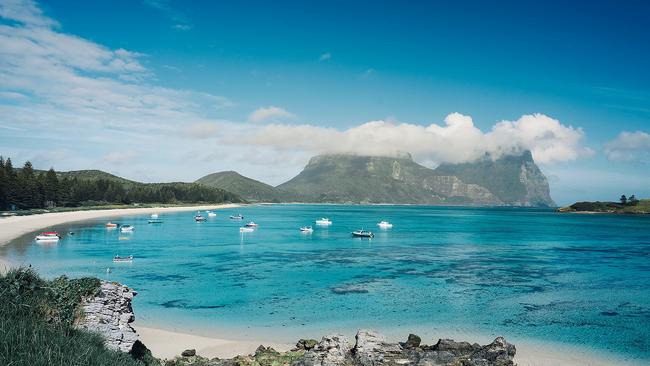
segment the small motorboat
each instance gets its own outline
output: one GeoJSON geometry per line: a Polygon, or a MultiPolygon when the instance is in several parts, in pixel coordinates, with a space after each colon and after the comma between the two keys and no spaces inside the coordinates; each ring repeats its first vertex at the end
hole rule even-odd
{"type": "Polygon", "coordinates": [[[318,225],[327,226],[332,225],[332,221],[327,218],[322,218],[317,220],[314,222],[318,225]]]}
{"type": "Polygon", "coordinates": [[[393,227],[393,224],[392,224],[387,221],[382,221],[377,224],[381,229],[388,229],[393,227]]]}
{"type": "Polygon", "coordinates": [[[48,232],[43,232],[40,234],[36,236],[35,240],[41,242],[54,242],[59,241],[60,237],[58,233],[59,232],[55,232],[52,231],[48,232]]]}
{"type": "Polygon", "coordinates": [[[245,227],[255,228],[259,226],[258,224],[253,222],[253,221],[250,222],[245,225],[245,227]]]}
{"type": "Polygon", "coordinates": [[[158,219],[159,215],[156,213],[154,213],[150,215],[150,218],[153,219],[158,219]]]}
{"type": "Polygon", "coordinates": [[[197,222],[201,222],[206,221],[206,218],[203,216],[198,212],[197,213],[194,217],[194,220],[197,222]]]}
{"type": "Polygon", "coordinates": [[[217,214],[211,211],[209,212],[208,213],[208,217],[216,217],[217,215],[217,214]]]}
{"type": "Polygon", "coordinates": [[[254,228],[250,227],[246,227],[246,226],[244,227],[240,227],[240,233],[251,232],[255,231],[254,230],[254,228]]]}
{"type": "Polygon", "coordinates": [[[300,230],[302,233],[311,233],[313,232],[313,228],[310,226],[304,226],[306,227],[301,227],[300,230]]]}
{"type": "Polygon", "coordinates": [[[236,214],[238,215],[232,215],[231,214],[230,219],[240,220],[243,220],[244,218],[244,216],[240,214],[236,214]]]}
{"type": "Polygon", "coordinates": [[[132,232],[134,231],[134,227],[130,225],[123,225],[121,226],[120,227],[120,232],[124,233],[127,232],[132,232]]]}
{"type": "Polygon", "coordinates": [[[132,262],[134,257],[132,256],[134,255],[125,256],[127,257],[122,257],[118,255],[117,255],[113,258],[113,262],[132,262]]]}
{"type": "Polygon", "coordinates": [[[354,231],[350,234],[355,237],[372,238],[374,237],[374,234],[371,232],[361,229],[361,230],[354,231]]]}
{"type": "Polygon", "coordinates": [[[105,227],[108,228],[115,228],[119,225],[118,224],[110,222],[109,222],[105,224],[105,227]]]}
{"type": "Polygon", "coordinates": [[[163,223],[163,220],[158,218],[152,218],[148,220],[149,225],[150,224],[154,224],[163,223]]]}

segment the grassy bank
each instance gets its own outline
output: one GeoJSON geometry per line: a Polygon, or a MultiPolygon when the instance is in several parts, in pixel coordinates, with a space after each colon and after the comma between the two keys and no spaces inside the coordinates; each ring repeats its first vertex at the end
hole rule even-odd
{"type": "Polygon", "coordinates": [[[139,347],[133,355],[107,349],[99,335],[75,329],[73,325],[79,314],[79,306],[83,297],[95,295],[100,289],[100,280],[93,278],[69,279],[65,277],[60,277],[50,281],[41,278],[30,268],[20,268],[8,271],[5,275],[0,276],[0,364],[16,366],[21,365],[97,365],[130,366],[159,365],[158,361],[150,356],[144,347],[139,347]]]}

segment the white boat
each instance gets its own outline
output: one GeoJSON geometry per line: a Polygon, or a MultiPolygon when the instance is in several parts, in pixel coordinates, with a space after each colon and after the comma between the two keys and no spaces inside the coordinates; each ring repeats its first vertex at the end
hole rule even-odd
{"type": "Polygon", "coordinates": [[[154,213],[155,214],[151,214],[150,217],[152,219],[156,219],[160,216],[158,214],[154,213]]]}
{"type": "Polygon", "coordinates": [[[208,211],[208,217],[215,217],[218,215],[215,213],[210,211],[209,213],[208,211]]]}
{"type": "Polygon", "coordinates": [[[381,229],[388,229],[393,227],[393,224],[392,224],[387,221],[382,221],[377,224],[381,229]]]}
{"type": "Polygon", "coordinates": [[[260,226],[252,221],[248,223],[244,226],[247,227],[254,228],[260,226]]]}
{"type": "Polygon", "coordinates": [[[153,218],[148,220],[148,223],[151,224],[163,223],[162,219],[157,218],[153,218]]]}
{"type": "Polygon", "coordinates": [[[57,232],[42,232],[42,233],[36,236],[35,240],[41,242],[58,242],[60,238],[60,237],[57,232]]]}
{"type": "Polygon", "coordinates": [[[318,225],[327,226],[332,225],[332,221],[327,218],[322,218],[317,220],[314,222],[318,225]]]}
{"type": "Polygon", "coordinates": [[[306,227],[301,227],[300,230],[302,233],[311,233],[313,232],[313,228],[310,226],[304,226],[306,227]]]}
{"type": "Polygon", "coordinates": [[[117,255],[113,258],[113,262],[132,262],[134,257],[132,255],[125,257],[121,257],[118,255],[117,255]]]}
{"type": "Polygon", "coordinates": [[[361,230],[354,231],[350,234],[355,237],[359,237],[372,238],[374,237],[374,234],[371,232],[361,229],[361,230]]]}
{"type": "Polygon", "coordinates": [[[207,219],[198,212],[197,213],[194,217],[194,220],[197,222],[207,221],[205,220],[207,219]]]}
{"type": "Polygon", "coordinates": [[[121,226],[120,227],[120,232],[132,232],[134,231],[134,227],[130,225],[123,225],[121,226]]]}
{"type": "Polygon", "coordinates": [[[244,218],[244,216],[240,214],[236,214],[238,215],[232,215],[231,214],[230,219],[240,220],[243,220],[244,218]]]}
{"type": "Polygon", "coordinates": [[[255,231],[254,230],[254,228],[250,227],[240,227],[240,233],[251,232],[255,231]]]}

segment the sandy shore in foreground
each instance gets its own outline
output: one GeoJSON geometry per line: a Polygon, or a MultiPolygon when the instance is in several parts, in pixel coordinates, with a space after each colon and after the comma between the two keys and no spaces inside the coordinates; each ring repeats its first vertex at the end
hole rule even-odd
{"type": "MultiPolygon", "coordinates": [[[[161,358],[171,359],[187,349],[195,349],[198,354],[204,357],[232,358],[237,355],[253,354],[259,345],[270,346],[279,351],[287,351],[294,347],[295,343],[277,343],[265,341],[248,340],[244,341],[228,339],[224,337],[209,337],[189,334],[180,332],[140,326],[136,324],[135,328],[140,336],[140,340],[151,350],[154,356],[161,358]]],[[[620,360],[608,359],[580,349],[560,344],[548,344],[540,342],[518,342],[515,339],[514,343],[517,348],[517,352],[514,362],[520,366],[609,366],[614,365],[625,366],[641,365],[620,360]]],[[[346,334],[353,343],[355,334],[346,334]]],[[[457,341],[475,341],[471,339],[457,339],[457,341]]],[[[388,339],[392,341],[403,341],[406,339],[388,339]]]]}
{"type": "MultiPolygon", "coordinates": [[[[205,357],[230,358],[237,355],[253,353],[260,344],[273,347],[277,350],[282,351],[292,348],[295,343],[285,343],[262,341],[252,339],[242,340],[228,339],[228,336],[220,337],[209,337],[141,326],[136,323],[135,327],[139,334],[142,342],[159,358],[173,358],[186,349],[196,349],[197,353],[205,357]]],[[[110,210],[97,210],[50,213],[26,216],[17,216],[0,219],[0,247],[20,236],[31,232],[66,223],[105,217],[184,211],[221,209],[239,206],[234,204],[220,205],[174,207],[116,209],[110,210]]],[[[517,354],[514,360],[521,366],[585,366],[634,365],[638,364],[600,357],[592,352],[569,346],[530,341],[523,342],[505,337],[517,346],[517,354]]],[[[9,263],[0,256],[0,272],[9,267],[9,263]]],[[[473,342],[476,339],[456,339],[473,342]]],[[[355,334],[348,334],[353,341],[355,334]]]]}

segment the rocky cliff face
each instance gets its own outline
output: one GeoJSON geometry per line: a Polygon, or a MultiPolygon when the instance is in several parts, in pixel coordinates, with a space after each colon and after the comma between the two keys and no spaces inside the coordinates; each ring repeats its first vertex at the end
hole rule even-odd
{"type": "Polygon", "coordinates": [[[124,352],[130,352],[138,338],[136,331],[130,325],[135,319],[131,303],[132,299],[137,293],[126,286],[119,284],[102,281],[101,286],[101,290],[97,296],[90,298],[84,299],[81,305],[83,314],[75,324],[78,328],[98,333],[105,338],[105,343],[108,348],[124,352]]]}

